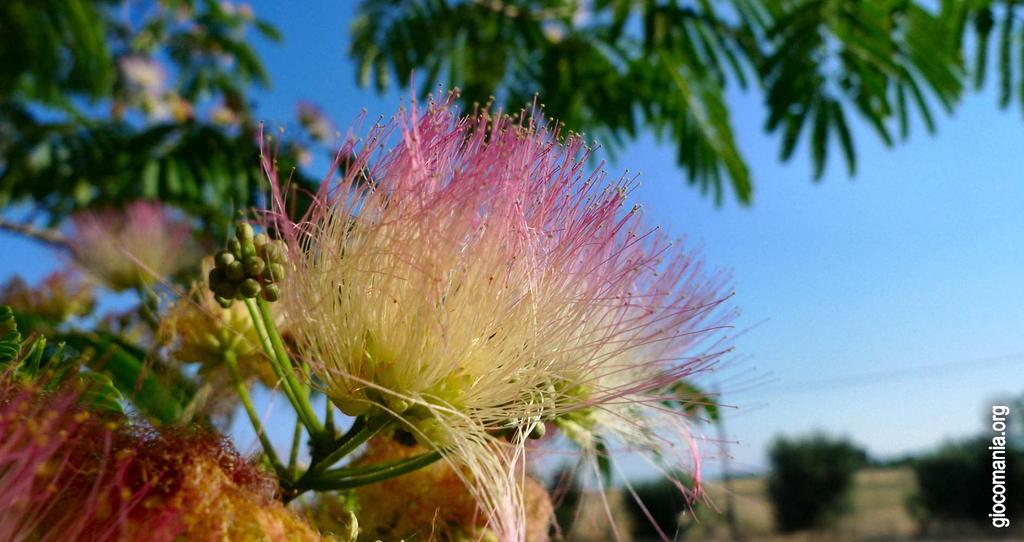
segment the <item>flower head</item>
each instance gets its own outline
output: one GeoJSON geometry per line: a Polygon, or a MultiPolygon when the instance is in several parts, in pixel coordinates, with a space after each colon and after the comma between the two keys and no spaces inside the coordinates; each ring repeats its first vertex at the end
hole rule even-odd
{"type": "Polygon", "coordinates": [[[15,276],[0,288],[0,304],[12,307],[15,311],[32,314],[53,323],[61,323],[72,317],[85,316],[93,310],[95,302],[92,284],[84,281],[80,275],[68,270],[50,273],[35,287],[30,287],[22,278],[15,276]]]}
{"type": "Polygon", "coordinates": [[[289,244],[291,254],[282,288],[283,308],[301,350],[336,405],[351,415],[377,408],[399,418],[426,445],[443,449],[490,516],[489,528],[502,540],[523,540],[524,506],[516,469],[522,465],[523,438],[547,421],[642,398],[709,365],[708,357],[690,355],[720,322],[721,281],[704,272],[693,257],[642,223],[638,209],[625,204],[636,178],[607,179],[602,172],[585,169],[589,152],[580,138],[549,130],[525,113],[517,118],[484,112],[462,118],[446,103],[430,103],[424,113],[415,105],[388,124],[377,124],[361,145],[351,139],[339,153],[341,181],[324,185],[307,216],[296,222],[287,221],[280,188],[268,159],[264,165],[272,179],[275,207],[270,219],[289,244]],[[397,129],[401,137],[392,150],[384,146],[397,129]],[[511,430],[513,447],[495,436],[511,430]]]}
{"type": "Polygon", "coordinates": [[[116,291],[144,286],[194,264],[198,259],[198,251],[192,239],[192,230],[188,223],[176,217],[167,209],[155,202],[136,201],[122,210],[85,211],[72,216],[74,230],[69,241],[75,261],[91,274],[116,291]]]}
{"type": "Polygon", "coordinates": [[[167,86],[167,73],[163,66],[154,59],[142,56],[126,56],[119,59],[118,64],[120,71],[128,86],[137,91],[154,97],[163,93],[167,86]]]}
{"type": "Polygon", "coordinates": [[[213,540],[319,540],[319,535],[275,499],[276,483],[253,463],[240,457],[225,441],[208,434],[137,426],[118,416],[90,411],[80,403],[81,389],[65,386],[53,391],[21,381],[9,371],[0,375],[0,539],[15,541],[115,540],[132,541],[213,540]]]}
{"type": "Polygon", "coordinates": [[[298,104],[297,109],[297,115],[300,125],[315,141],[324,142],[330,138],[334,131],[334,127],[326,117],[318,106],[312,103],[303,101],[298,104]]]}

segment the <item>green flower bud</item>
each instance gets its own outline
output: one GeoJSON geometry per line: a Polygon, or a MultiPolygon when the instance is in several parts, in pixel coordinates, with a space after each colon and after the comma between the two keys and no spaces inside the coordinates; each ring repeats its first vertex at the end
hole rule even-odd
{"type": "Polygon", "coordinates": [[[271,263],[267,270],[266,277],[268,281],[279,281],[283,279],[284,275],[284,266],[279,263],[271,263]]]}
{"type": "Polygon", "coordinates": [[[254,239],[255,234],[254,230],[250,224],[246,222],[238,222],[236,225],[236,237],[242,244],[251,243],[254,239]]]}
{"type": "Polygon", "coordinates": [[[257,257],[249,258],[243,261],[243,265],[245,270],[246,275],[252,278],[259,278],[263,273],[265,268],[265,264],[263,260],[257,257]]]}
{"type": "Polygon", "coordinates": [[[253,239],[253,243],[257,250],[257,252],[261,252],[264,248],[270,241],[269,237],[264,233],[258,233],[253,239]]]}
{"type": "Polygon", "coordinates": [[[263,255],[268,261],[272,262],[276,262],[280,260],[279,248],[275,243],[271,243],[263,247],[263,255]]]}
{"type": "Polygon", "coordinates": [[[287,246],[283,240],[278,239],[278,240],[273,241],[272,245],[276,247],[275,253],[277,253],[276,262],[279,263],[284,263],[288,261],[288,250],[287,246]]]}
{"type": "Polygon", "coordinates": [[[217,253],[215,257],[215,263],[216,267],[221,268],[225,268],[235,261],[234,255],[230,251],[224,250],[217,253]]]}
{"type": "Polygon", "coordinates": [[[218,295],[215,298],[217,302],[222,308],[226,309],[230,308],[233,300],[229,297],[222,297],[218,295]]]}
{"type": "Polygon", "coordinates": [[[224,281],[210,287],[216,295],[225,298],[229,299],[235,296],[237,289],[235,283],[224,281]]]}
{"type": "Polygon", "coordinates": [[[543,438],[546,432],[546,427],[544,423],[537,423],[533,428],[529,434],[527,438],[534,439],[538,439],[543,438]]]}
{"type": "Polygon", "coordinates": [[[225,269],[226,275],[229,280],[237,282],[245,279],[246,274],[244,266],[241,261],[234,261],[225,269]]]}
{"type": "Polygon", "coordinates": [[[264,286],[262,290],[262,295],[265,300],[269,302],[273,302],[277,301],[280,297],[280,291],[279,287],[275,284],[269,284],[264,286]]]}
{"type": "Polygon", "coordinates": [[[253,298],[260,294],[262,288],[259,282],[252,278],[248,278],[241,282],[239,286],[239,291],[245,298],[253,298]]]}
{"type": "Polygon", "coordinates": [[[242,255],[241,252],[241,243],[236,239],[230,239],[227,243],[227,250],[232,253],[235,259],[240,259],[242,255]]]}
{"type": "Polygon", "coordinates": [[[208,282],[212,290],[219,283],[227,282],[227,279],[224,268],[214,268],[209,271],[207,278],[208,282]]]}
{"type": "Polygon", "coordinates": [[[246,242],[241,242],[241,255],[243,260],[253,258],[258,258],[257,252],[254,244],[250,241],[246,242]]]}

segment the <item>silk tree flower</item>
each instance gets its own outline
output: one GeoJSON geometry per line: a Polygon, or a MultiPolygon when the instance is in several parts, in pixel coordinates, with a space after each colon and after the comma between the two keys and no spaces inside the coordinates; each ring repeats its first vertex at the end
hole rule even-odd
{"type": "Polygon", "coordinates": [[[310,136],[314,140],[318,142],[326,142],[334,132],[334,127],[326,117],[318,106],[312,103],[303,101],[298,104],[297,109],[297,115],[300,125],[310,136]]]}
{"type": "Polygon", "coordinates": [[[97,541],[249,540],[300,541],[321,539],[312,529],[275,499],[276,482],[251,462],[240,457],[227,443],[212,435],[139,427],[113,414],[94,413],[80,405],[80,389],[65,387],[48,393],[38,386],[27,384],[7,372],[0,376],[0,539],[12,541],[97,541]]]}
{"type": "Polygon", "coordinates": [[[307,215],[292,223],[269,156],[263,165],[271,179],[273,208],[267,218],[291,247],[281,303],[300,350],[333,402],[349,415],[383,411],[397,418],[426,446],[442,450],[490,520],[488,527],[501,541],[525,539],[522,487],[526,433],[538,433],[547,421],[575,417],[580,434],[594,434],[602,414],[626,403],[658,410],[657,404],[643,402],[677,379],[708,369],[717,353],[700,348],[730,316],[722,307],[721,280],[703,270],[695,258],[642,223],[639,209],[625,201],[636,185],[635,176],[609,180],[600,170],[587,172],[588,149],[577,135],[565,137],[525,113],[516,118],[484,112],[461,118],[448,103],[430,103],[423,113],[415,104],[390,123],[375,125],[362,143],[350,138],[339,152],[340,180],[324,183],[307,215]],[[400,139],[392,149],[386,146],[396,131],[400,139]],[[512,430],[511,440],[496,438],[512,430]]]}
{"type": "Polygon", "coordinates": [[[85,316],[92,312],[95,305],[93,285],[86,281],[77,273],[71,270],[60,270],[52,273],[43,278],[34,288],[17,275],[0,287],[0,305],[6,305],[18,312],[34,315],[56,324],[62,323],[70,318],[85,316]]]}
{"type": "Polygon", "coordinates": [[[165,69],[160,63],[151,58],[140,56],[125,56],[119,59],[118,64],[121,73],[125,80],[126,85],[137,91],[153,97],[159,96],[166,90],[168,77],[165,69]]]}
{"type": "Polygon", "coordinates": [[[137,201],[130,204],[122,210],[116,209],[80,212],[72,217],[73,231],[68,241],[75,261],[84,269],[115,291],[119,291],[146,286],[196,263],[199,259],[198,247],[194,243],[190,225],[156,202],[137,201]]]}

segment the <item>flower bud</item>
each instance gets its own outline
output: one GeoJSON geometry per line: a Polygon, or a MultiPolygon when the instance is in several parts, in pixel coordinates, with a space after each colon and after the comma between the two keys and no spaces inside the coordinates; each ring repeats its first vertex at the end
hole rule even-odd
{"type": "Polygon", "coordinates": [[[241,282],[239,286],[239,291],[245,298],[253,298],[260,294],[262,288],[257,280],[249,278],[241,282]]]}
{"type": "Polygon", "coordinates": [[[250,224],[246,222],[238,222],[236,225],[236,238],[243,244],[250,243],[254,240],[255,234],[254,230],[250,224]]]}
{"type": "Polygon", "coordinates": [[[234,297],[237,291],[237,286],[231,282],[224,281],[216,284],[211,285],[211,290],[218,296],[229,299],[234,297]]]}
{"type": "Polygon", "coordinates": [[[241,259],[257,258],[258,257],[256,248],[252,241],[241,242],[241,259]]]}
{"type": "Polygon", "coordinates": [[[268,261],[273,262],[278,262],[280,259],[280,247],[275,243],[270,243],[263,247],[263,254],[268,261]]]}
{"type": "Polygon", "coordinates": [[[422,445],[428,447],[434,446],[443,447],[450,445],[452,440],[446,427],[438,420],[434,417],[426,419],[411,422],[415,429],[412,433],[417,442],[422,445]]]}
{"type": "Polygon", "coordinates": [[[262,292],[263,299],[269,302],[273,302],[277,301],[280,297],[280,291],[279,287],[275,284],[269,284],[263,287],[262,292]]]}
{"type": "Polygon", "coordinates": [[[258,252],[261,252],[266,245],[270,242],[269,237],[264,233],[258,233],[253,239],[253,243],[256,248],[258,252]]]}
{"type": "Polygon", "coordinates": [[[272,281],[279,281],[283,279],[284,275],[284,266],[279,263],[272,263],[267,270],[267,280],[272,281]]]}
{"type": "Polygon", "coordinates": [[[215,264],[217,268],[225,268],[235,261],[235,256],[229,251],[225,250],[217,253],[215,260],[215,264]]]}
{"type": "Polygon", "coordinates": [[[209,271],[207,277],[208,283],[212,289],[216,285],[220,283],[225,282],[227,279],[224,269],[220,268],[214,268],[209,271]]]}
{"type": "Polygon", "coordinates": [[[263,274],[265,266],[264,261],[256,256],[243,261],[243,264],[246,275],[252,278],[258,278],[263,274]]]}
{"type": "Polygon", "coordinates": [[[228,279],[236,282],[245,279],[246,275],[244,266],[242,262],[236,260],[226,267],[225,272],[228,279]]]}
{"type": "Polygon", "coordinates": [[[236,239],[230,239],[227,243],[227,250],[232,253],[235,259],[240,259],[242,255],[241,250],[241,243],[236,239]]]}

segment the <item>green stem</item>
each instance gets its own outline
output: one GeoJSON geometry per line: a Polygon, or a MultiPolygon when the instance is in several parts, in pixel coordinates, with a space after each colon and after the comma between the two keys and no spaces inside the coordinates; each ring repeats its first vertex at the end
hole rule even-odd
{"type": "Polygon", "coordinates": [[[333,405],[329,398],[325,398],[325,418],[324,429],[328,436],[333,439],[336,431],[334,423],[334,416],[333,405]]]}
{"type": "Polygon", "coordinates": [[[297,478],[298,464],[298,457],[301,444],[301,438],[303,426],[297,416],[294,430],[292,444],[290,453],[288,469],[291,479],[294,480],[297,478]]]}
{"type": "Polygon", "coordinates": [[[279,365],[268,333],[265,327],[261,316],[254,303],[250,299],[246,299],[245,304],[249,312],[255,330],[260,341],[262,347],[269,359],[276,378],[282,383],[282,387],[290,403],[296,405],[296,400],[290,387],[288,386],[283,373],[279,365]]]}
{"type": "Polygon", "coordinates": [[[341,437],[332,444],[332,451],[321,457],[317,456],[317,450],[314,446],[314,456],[313,461],[309,468],[295,483],[290,486],[290,490],[284,497],[285,504],[306,491],[318,487],[324,483],[321,478],[329,467],[353,451],[391,423],[393,420],[385,416],[379,416],[368,421],[362,417],[357,417],[352,427],[341,437]]]}
{"type": "Polygon", "coordinates": [[[325,480],[335,480],[359,477],[377,474],[386,471],[393,471],[399,468],[403,468],[408,465],[426,466],[436,461],[442,457],[442,453],[438,451],[434,451],[421,454],[408,458],[398,460],[355,467],[348,466],[330,470],[324,472],[321,478],[325,480]]]}
{"type": "Polygon", "coordinates": [[[286,472],[273,446],[265,432],[259,417],[253,405],[246,386],[237,364],[236,355],[229,351],[224,353],[223,357],[234,382],[236,391],[246,411],[252,426],[258,437],[265,453],[278,476],[285,477],[286,472]]]}
{"type": "Polygon", "coordinates": [[[385,464],[368,471],[369,467],[346,469],[340,469],[326,473],[311,484],[311,489],[322,491],[347,489],[371,484],[406,474],[432,464],[443,456],[439,451],[427,453],[408,459],[385,464]]]}
{"type": "Polygon", "coordinates": [[[306,389],[298,383],[291,366],[291,362],[284,349],[283,344],[269,314],[269,309],[260,298],[259,305],[252,299],[246,298],[245,303],[248,309],[261,343],[270,360],[276,376],[282,381],[282,386],[287,397],[295,409],[300,419],[314,440],[321,438],[322,428],[308,400],[306,389]]]}
{"type": "Polygon", "coordinates": [[[311,466],[307,475],[318,476],[325,470],[346,456],[375,435],[393,421],[387,417],[382,416],[370,420],[354,432],[350,431],[337,442],[335,449],[311,466]]]}
{"type": "Polygon", "coordinates": [[[311,435],[316,440],[322,438],[323,429],[308,399],[308,389],[298,379],[281,337],[277,330],[269,305],[261,298],[256,298],[256,303],[267,331],[275,354],[284,374],[287,383],[292,389],[298,400],[297,409],[304,418],[311,435]]]}

